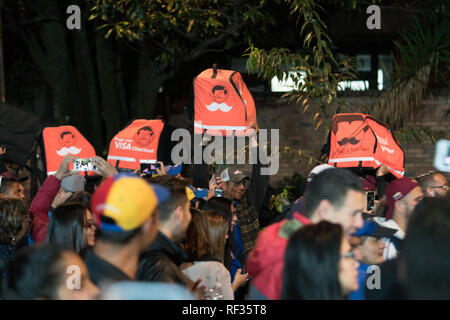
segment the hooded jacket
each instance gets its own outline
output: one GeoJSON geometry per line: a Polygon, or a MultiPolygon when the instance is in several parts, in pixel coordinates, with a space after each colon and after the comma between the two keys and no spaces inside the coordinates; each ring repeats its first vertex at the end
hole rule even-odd
{"type": "Polygon", "coordinates": [[[247,270],[252,280],[252,285],[267,298],[273,300],[279,300],[281,297],[281,293],[283,280],[282,276],[284,267],[284,255],[288,242],[289,235],[296,230],[303,226],[311,223],[308,218],[298,213],[294,213],[293,219],[286,219],[271,225],[264,229],[259,235],[257,239],[255,248],[249,254],[247,262],[247,270]]]}

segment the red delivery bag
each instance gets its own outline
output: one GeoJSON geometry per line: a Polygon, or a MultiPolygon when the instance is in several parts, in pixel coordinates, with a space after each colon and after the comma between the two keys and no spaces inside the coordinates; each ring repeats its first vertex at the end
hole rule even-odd
{"type": "Polygon", "coordinates": [[[140,168],[140,163],[155,163],[158,159],[158,147],[162,131],[163,131],[165,124],[162,120],[153,120],[139,119],[133,121],[115,136],[111,141],[107,161],[115,166],[115,167],[123,169],[135,170],[140,168]]]}
{"type": "Polygon", "coordinates": [[[187,107],[188,117],[193,115],[193,119],[194,132],[198,134],[204,133],[215,136],[224,136],[234,134],[238,136],[248,136],[253,134],[256,123],[256,112],[254,100],[250,92],[244,82],[240,73],[235,71],[218,69],[214,67],[206,70],[199,74],[193,81],[193,95],[190,102],[187,107]]]}
{"type": "Polygon", "coordinates": [[[404,152],[398,142],[393,135],[389,126],[376,120],[371,116],[359,113],[337,114],[333,116],[330,140],[330,149],[329,164],[338,167],[350,168],[353,167],[364,167],[377,168],[382,165],[387,166],[392,174],[398,177],[403,177],[404,173],[404,152]]]}
{"type": "MultiPolygon", "coordinates": [[[[47,175],[52,175],[57,171],[63,159],[67,154],[75,156],[79,158],[93,158],[96,154],[95,150],[93,147],[85,137],[73,126],[61,126],[57,127],[48,127],[43,129],[43,137],[45,161],[47,175]]],[[[90,175],[95,173],[90,171],[86,173],[90,175]]],[[[70,169],[73,169],[73,163],[70,164],[70,169]]],[[[79,173],[84,175],[84,171],[79,173]]]]}

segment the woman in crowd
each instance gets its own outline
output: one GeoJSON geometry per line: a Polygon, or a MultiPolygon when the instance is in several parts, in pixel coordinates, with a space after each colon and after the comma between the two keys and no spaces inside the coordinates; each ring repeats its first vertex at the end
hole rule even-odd
{"type": "Polygon", "coordinates": [[[72,251],[60,249],[50,245],[38,246],[39,245],[22,249],[13,260],[12,259],[4,271],[5,277],[2,282],[2,298],[9,300],[32,300],[39,299],[62,300],[85,300],[96,299],[99,294],[98,288],[90,281],[86,266],[80,257],[72,251]]]}
{"type": "Polygon", "coordinates": [[[228,230],[228,224],[226,220],[218,214],[207,211],[203,212],[199,210],[191,210],[192,214],[192,219],[188,229],[185,241],[184,249],[192,265],[182,270],[191,280],[195,281],[199,278],[203,279],[202,284],[205,284],[211,294],[210,299],[215,299],[234,300],[230,274],[223,264],[226,237],[228,230]]]}
{"type": "Polygon", "coordinates": [[[225,218],[227,221],[229,229],[225,245],[224,266],[230,271],[231,279],[233,286],[233,291],[235,292],[243,285],[247,284],[248,274],[242,272],[245,266],[245,254],[243,250],[239,250],[238,246],[237,246],[233,232],[238,219],[235,213],[235,208],[229,199],[222,197],[212,197],[205,203],[205,210],[213,210],[221,216],[225,218]]]}
{"type": "Polygon", "coordinates": [[[357,269],[359,264],[355,259],[348,240],[344,235],[341,226],[324,221],[317,224],[305,226],[294,233],[289,240],[285,255],[285,263],[283,277],[282,299],[321,300],[337,300],[346,298],[349,293],[358,289],[358,273],[357,269]]]}
{"type": "Polygon", "coordinates": [[[74,202],[75,203],[65,203],[57,207],[51,216],[47,232],[47,242],[60,247],[60,248],[73,250],[82,256],[83,256],[87,249],[95,245],[95,236],[96,228],[92,214],[83,204],[74,202]]]}
{"type": "Polygon", "coordinates": [[[27,242],[26,238],[30,220],[28,215],[27,208],[23,201],[18,199],[0,199],[0,264],[14,258],[16,251],[24,243],[26,246],[27,242]]]}

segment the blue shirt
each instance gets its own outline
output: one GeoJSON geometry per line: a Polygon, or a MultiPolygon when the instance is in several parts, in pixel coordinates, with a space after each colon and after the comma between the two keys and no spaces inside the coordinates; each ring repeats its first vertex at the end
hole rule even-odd
{"type": "Polygon", "coordinates": [[[367,270],[370,265],[366,264],[362,262],[358,262],[360,263],[358,270],[358,290],[354,291],[349,294],[349,300],[365,300],[365,293],[367,274],[367,270]]]}

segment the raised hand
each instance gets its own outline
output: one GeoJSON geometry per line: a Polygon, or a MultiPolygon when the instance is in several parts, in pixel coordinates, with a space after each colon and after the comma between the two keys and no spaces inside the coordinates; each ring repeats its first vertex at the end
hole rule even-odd
{"type": "Polygon", "coordinates": [[[110,177],[115,175],[119,173],[118,172],[117,170],[113,165],[106,161],[102,158],[98,156],[94,156],[93,158],[93,162],[102,176],[106,177],[110,177]]]}
{"type": "Polygon", "coordinates": [[[75,173],[71,171],[68,165],[76,159],[78,159],[77,157],[70,155],[66,155],[63,159],[57,171],[54,176],[60,180],[61,180],[66,177],[71,175],[75,173]]]}

